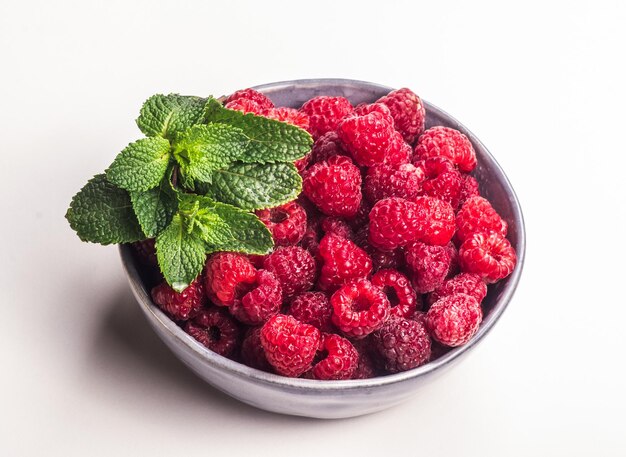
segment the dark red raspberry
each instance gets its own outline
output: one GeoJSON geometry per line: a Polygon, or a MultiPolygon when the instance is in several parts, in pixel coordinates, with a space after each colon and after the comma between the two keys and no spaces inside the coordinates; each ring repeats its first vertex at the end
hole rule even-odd
{"type": "Polygon", "coordinates": [[[343,146],[336,131],[333,130],[328,132],[317,139],[314,143],[311,150],[311,162],[314,163],[324,161],[335,155],[344,155],[348,156],[349,154],[343,147],[343,146]]]}
{"type": "Polygon", "coordinates": [[[302,247],[312,254],[316,262],[320,263],[321,259],[319,256],[319,242],[321,238],[321,227],[320,229],[321,222],[320,218],[314,219],[309,218],[306,231],[302,239],[299,244],[302,247]]]}
{"type": "Polygon", "coordinates": [[[220,355],[227,357],[231,357],[239,345],[241,331],[237,322],[224,311],[216,307],[211,307],[204,310],[194,318],[186,323],[184,330],[195,339],[209,349],[220,355]]]}
{"type": "Polygon", "coordinates": [[[409,269],[413,273],[412,280],[414,287],[418,293],[427,293],[433,291],[442,284],[448,274],[451,263],[451,258],[449,250],[446,246],[441,246],[429,245],[422,242],[414,242],[405,247],[405,255],[406,263],[409,269]]]}
{"type": "Polygon", "coordinates": [[[387,296],[392,307],[391,314],[400,317],[408,318],[414,314],[416,310],[417,300],[416,292],[410,284],[408,279],[405,275],[395,270],[388,269],[379,271],[373,275],[371,281],[373,285],[380,287],[387,296]]]}
{"type": "Polygon", "coordinates": [[[346,220],[353,230],[359,230],[364,225],[369,222],[369,214],[371,210],[371,205],[363,198],[356,215],[346,219],[346,220]]]}
{"type": "Polygon", "coordinates": [[[355,109],[355,114],[358,116],[363,116],[373,112],[377,112],[384,115],[389,123],[393,126],[394,121],[391,112],[387,106],[381,103],[374,103],[370,104],[362,104],[358,105],[355,109]]]}
{"type": "Polygon", "coordinates": [[[245,255],[231,252],[222,252],[211,255],[207,261],[205,271],[205,279],[204,283],[206,294],[212,302],[220,306],[230,306],[234,303],[236,299],[241,299],[253,286],[256,280],[256,270],[250,261],[245,255]]]}
{"type": "Polygon", "coordinates": [[[515,250],[507,239],[503,237],[500,233],[494,232],[488,234],[482,233],[475,233],[464,241],[459,250],[459,259],[462,271],[476,274],[482,277],[487,284],[493,283],[510,275],[515,267],[517,258],[515,250]]]}
{"type": "Polygon", "coordinates": [[[279,314],[272,317],[264,324],[261,330],[261,343],[263,347],[268,361],[274,368],[276,372],[284,376],[297,377],[310,369],[313,360],[320,346],[321,338],[320,332],[316,327],[301,323],[293,317],[279,314]]]}
{"type": "Polygon", "coordinates": [[[258,327],[250,327],[247,331],[241,346],[241,359],[247,366],[269,372],[274,371],[268,361],[261,343],[261,326],[258,327]]]}
{"type": "Polygon", "coordinates": [[[305,171],[303,177],[303,193],[307,197],[325,214],[329,216],[348,217],[354,216],[358,210],[362,199],[361,188],[361,175],[357,166],[348,158],[344,156],[333,156],[326,161],[318,162],[305,171]]]}
{"type": "Polygon", "coordinates": [[[351,379],[369,379],[375,377],[377,374],[376,366],[371,354],[372,351],[368,348],[369,344],[360,344],[368,341],[367,339],[365,340],[356,340],[353,344],[357,350],[359,357],[357,367],[351,379]]]}
{"type": "Polygon", "coordinates": [[[373,342],[377,352],[383,360],[385,370],[391,373],[406,371],[422,365],[430,359],[431,353],[431,340],[424,325],[417,321],[396,316],[391,316],[383,326],[372,335],[373,342]]]}
{"type": "Polygon", "coordinates": [[[266,257],[263,264],[265,270],[272,272],[280,283],[282,290],[284,300],[288,300],[295,296],[312,288],[315,282],[317,271],[317,266],[315,260],[310,252],[299,246],[290,246],[286,247],[280,247],[266,257]]]}
{"type": "Polygon", "coordinates": [[[338,133],[339,137],[357,164],[368,167],[386,162],[390,151],[395,132],[392,125],[384,115],[378,112],[373,112],[364,116],[354,116],[344,119],[339,126],[338,133]]]}
{"type": "Polygon", "coordinates": [[[253,89],[243,89],[235,92],[225,99],[224,105],[236,101],[245,100],[250,101],[256,104],[263,111],[265,111],[274,108],[274,104],[268,97],[261,93],[253,89]]]}
{"type": "Polygon", "coordinates": [[[204,293],[204,288],[201,279],[197,278],[185,289],[179,293],[173,290],[165,281],[152,289],[151,293],[153,302],[169,315],[175,320],[186,320],[195,316],[206,303],[206,297],[204,293]]]}
{"type": "Polygon", "coordinates": [[[370,242],[373,246],[382,250],[393,250],[415,240],[418,235],[422,221],[420,220],[416,205],[412,202],[401,198],[394,197],[384,199],[377,202],[372,209],[369,216],[370,221],[369,226],[369,238],[370,242]]]}
{"type": "Polygon", "coordinates": [[[425,120],[425,108],[420,98],[410,90],[406,88],[402,88],[391,92],[387,95],[376,101],[385,105],[389,108],[394,121],[395,129],[401,133],[405,141],[410,144],[414,143],[418,135],[423,132],[425,120]]]}
{"type": "Polygon", "coordinates": [[[447,279],[459,274],[460,270],[458,251],[454,243],[451,240],[445,247],[450,255],[451,259],[450,264],[450,268],[448,272],[447,279]]]}
{"type": "Polygon", "coordinates": [[[440,157],[433,157],[417,161],[413,164],[424,172],[425,178],[422,184],[421,191],[422,195],[433,197],[447,202],[451,204],[453,208],[457,208],[460,202],[462,183],[462,175],[455,167],[453,163],[446,158],[440,157]]]}
{"type": "Polygon", "coordinates": [[[482,320],[482,310],[477,300],[473,297],[462,293],[449,295],[442,298],[433,304],[428,311],[426,319],[427,328],[432,338],[444,345],[454,347],[462,345],[468,342],[477,331],[482,320]]]}
{"type": "Polygon", "coordinates": [[[150,238],[152,239],[147,239],[131,243],[131,247],[136,254],[139,260],[143,265],[151,267],[157,267],[158,265],[155,244],[155,238],[150,238]]]}
{"type": "Polygon", "coordinates": [[[467,200],[473,197],[480,196],[479,187],[478,181],[474,177],[470,175],[463,174],[462,177],[461,190],[460,194],[459,205],[463,205],[467,200]]]}
{"type": "Polygon", "coordinates": [[[412,320],[416,321],[420,323],[426,327],[426,319],[427,313],[422,311],[417,311],[409,318],[412,320]]]}
{"type": "Polygon", "coordinates": [[[302,158],[295,161],[294,164],[300,175],[302,175],[311,162],[311,153],[309,153],[302,158]]]}
{"type": "Polygon", "coordinates": [[[385,164],[369,168],[365,179],[364,194],[368,201],[373,204],[382,199],[392,197],[398,197],[410,200],[414,199],[420,194],[422,182],[425,180],[425,175],[422,169],[418,168],[411,164],[405,164],[397,166],[392,166],[385,164]]]}
{"type": "Polygon", "coordinates": [[[359,230],[355,236],[355,243],[365,251],[369,255],[372,260],[373,270],[375,272],[382,269],[400,269],[404,263],[404,256],[400,249],[396,249],[391,251],[383,251],[372,246],[369,242],[369,225],[365,225],[359,229],[359,230]]]}
{"type": "Polygon", "coordinates": [[[257,210],[256,214],[259,218],[268,228],[272,234],[275,244],[279,246],[285,246],[297,244],[302,239],[307,227],[307,215],[304,209],[296,202],[291,202],[271,209],[257,210]]]}
{"type": "Polygon", "coordinates": [[[314,138],[318,138],[328,132],[336,130],[340,122],[346,117],[354,113],[354,109],[348,100],[343,97],[319,96],[311,99],[304,103],[300,110],[309,115],[310,123],[310,131],[314,138]]]}
{"type": "Polygon", "coordinates": [[[473,296],[480,304],[487,294],[487,286],[479,275],[468,273],[462,273],[443,282],[441,286],[437,287],[433,292],[428,295],[428,303],[431,305],[442,297],[458,293],[462,293],[473,296]]]}
{"type": "Polygon", "coordinates": [[[498,233],[504,237],[507,233],[507,224],[498,214],[488,201],[484,197],[477,196],[468,199],[461,207],[456,216],[456,223],[457,231],[454,238],[460,243],[464,241],[474,233],[489,233],[494,232],[498,233]]]}
{"type": "Polygon", "coordinates": [[[343,286],[332,295],[331,302],[333,309],[332,321],[347,337],[363,338],[382,326],[390,314],[391,305],[385,294],[381,289],[365,279],[357,279],[343,286]]]}
{"type": "Polygon", "coordinates": [[[423,159],[431,157],[444,157],[450,160],[463,172],[470,172],[475,168],[477,163],[476,154],[472,145],[468,138],[461,132],[451,128],[441,126],[437,126],[429,129],[422,133],[419,138],[415,150],[415,154],[419,159],[423,159]]]}
{"type": "Polygon", "coordinates": [[[331,318],[332,314],[332,308],[330,302],[324,292],[305,292],[294,298],[289,307],[289,314],[293,316],[301,322],[314,326],[324,332],[331,332],[335,331],[331,318]]]}
{"type": "Polygon", "coordinates": [[[333,217],[323,217],[321,220],[321,225],[322,231],[326,234],[330,233],[346,239],[353,240],[354,236],[352,229],[345,220],[339,218],[333,217]]]}
{"type": "Polygon", "coordinates": [[[454,210],[450,204],[441,200],[431,197],[417,197],[414,201],[416,208],[417,217],[420,222],[419,226],[417,239],[428,244],[437,245],[445,245],[449,243],[456,229],[454,210]]]}
{"type": "Polygon", "coordinates": [[[323,262],[318,283],[319,288],[322,290],[330,291],[354,279],[367,277],[371,274],[372,266],[372,262],[368,255],[352,241],[330,234],[323,236],[319,246],[319,252],[323,262]]]}
{"type": "Polygon", "coordinates": [[[250,325],[257,325],[261,324],[271,317],[279,312],[283,299],[281,285],[273,273],[265,270],[258,270],[256,276],[256,280],[251,290],[240,299],[235,299],[234,303],[229,307],[229,311],[236,319],[245,324],[250,325]]]}
{"type": "Polygon", "coordinates": [[[308,131],[310,123],[309,118],[307,114],[294,108],[282,107],[276,108],[269,108],[265,114],[265,117],[287,123],[301,128],[308,131]]]}
{"type": "Polygon", "coordinates": [[[359,354],[350,341],[336,334],[323,334],[321,350],[323,358],[313,366],[312,371],[314,379],[323,380],[340,380],[351,379],[358,366],[359,354]]]}

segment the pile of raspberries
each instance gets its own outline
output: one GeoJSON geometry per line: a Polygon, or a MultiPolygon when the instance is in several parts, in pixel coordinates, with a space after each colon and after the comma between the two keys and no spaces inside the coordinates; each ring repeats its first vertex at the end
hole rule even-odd
{"type": "MultiPolygon", "coordinates": [[[[203,273],[180,294],[163,282],[152,289],[153,301],[201,344],[219,354],[258,369],[286,376],[325,380],[361,379],[413,369],[435,358],[450,348],[465,344],[475,335],[482,321],[481,303],[487,293],[487,285],[509,276],[516,264],[516,252],[507,239],[507,224],[480,194],[478,183],[471,173],[478,161],[472,144],[462,132],[440,125],[424,131],[425,109],[419,97],[407,88],[395,90],[371,104],[353,106],[345,97],[319,96],[307,101],[300,109],[276,107],[268,97],[252,89],[241,90],[226,98],[224,106],[294,124],[310,132],[315,141],[310,154],[295,163],[304,180],[300,198],[282,206],[256,212],[274,236],[275,250],[264,257],[223,251],[209,256],[203,273]]],[[[153,241],[136,245],[154,263],[153,241]]]]}

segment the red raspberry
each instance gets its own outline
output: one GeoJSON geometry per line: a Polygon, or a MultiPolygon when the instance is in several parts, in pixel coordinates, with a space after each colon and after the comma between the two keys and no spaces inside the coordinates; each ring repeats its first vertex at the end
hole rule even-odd
{"type": "Polygon", "coordinates": [[[487,284],[493,283],[508,276],[514,270],[516,263],[516,253],[510,242],[499,233],[493,232],[489,234],[481,233],[475,233],[464,241],[459,250],[459,259],[462,271],[476,274],[482,277],[487,284]]]}
{"type": "Polygon", "coordinates": [[[308,131],[310,123],[309,118],[307,114],[294,108],[282,107],[268,109],[268,110],[265,114],[265,117],[287,123],[301,128],[308,131]]]}
{"type": "Polygon", "coordinates": [[[325,161],[316,163],[304,172],[303,181],[303,193],[325,214],[329,216],[348,217],[354,216],[357,212],[362,199],[361,188],[361,175],[359,170],[350,159],[344,156],[334,156],[325,161]]]}
{"type": "Polygon", "coordinates": [[[415,202],[417,217],[420,222],[417,239],[428,244],[437,245],[445,245],[449,243],[453,235],[456,228],[454,210],[450,204],[441,200],[431,197],[423,196],[425,197],[416,197],[415,202]]]}
{"type": "Polygon", "coordinates": [[[391,314],[400,317],[408,318],[414,314],[416,310],[417,298],[415,290],[411,286],[407,277],[396,270],[387,269],[379,271],[373,275],[371,281],[373,285],[380,287],[387,296],[392,307],[391,314]]]}
{"type": "Polygon", "coordinates": [[[331,332],[335,331],[331,318],[332,314],[332,308],[330,302],[324,292],[305,292],[294,298],[290,305],[289,314],[301,322],[314,326],[324,332],[331,332]]]}
{"type": "Polygon", "coordinates": [[[317,268],[315,260],[311,254],[303,248],[298,246],[290,246],[286,247],[279,247],[272,253],[265,257],[263,267],[275,275],[281,286],[284,300],[288,300],[293,297],[312,288],[315,282],[317,272],[317,268]]]}
{"type": "Polygon", "coordinates": [[[371,166],[386,162],[391,148],[395,132],[392,125],[384,115],[378,112],[373,112],[364,116],[355,116],[349,117],[342,121],[338,130],[338,134],[346,149],[350,152],[356,163],[362,166],[371,166]]]}
{"type": "Polygon", "coordinates": [[[415,203],[401,198],[394,197],[384,199],[377,202],[372,209],[369,216],[370,221],[369,226],[369,238],[370,242],[373,246],[382,250],[393,250],[406,244],[416,239],[418,235],[421,222],[415,203]]]}
{"type": "Polygon", "coordinates": [[[413,274],[412,281],[418,293],[427,293],[433,291],[442,284],[448,274],[451,263],[451,258],[449,250],[446,246],[436,246],[430,245],[420,242],[415,242],[408,245],[405,249],[405,257],[407,265],[413,274]]]}
{"type": "Polygon", "coordinates": [[[425,176],[425,180],[422,184],[422,195],[433,197],[447,202],[451,204],[453,208],[457,208],[461,197],[462,180],[461,173],[455,168],[454,164],[447,159],[442,157],[435,157],[417,161],[413,164],[423,171],[425,176]]]}
{"type": "Polygon", "coordinates": [[[274,371],[268,361],[261,343],[261,326],[258,327],[250,327],[247,331],[241,346],[241,357],[243,362],[250,367],[269,372],[274,371]]]}
{"type": "Polygon", "coordinates": [[[271,209],[257,210],[256,214],[263,223],[265,224],[272,234],[275,244],[279,246],[284,246],[297,244],[303,237],[307,227],[307,215],[304,209],[297,202],[291,202],[271,209]]]}
{"type": "Polygon", "coordinates": [[[263,347],[268,361],[274,368],[277,373],[285,376],[296,377],[308,371],[315,356],[320,346],[321,338],[320,331],[313,326],[301,323],[291,316],[278,314],[272,317],[264,324],[261,330],[261,343],[263,347]]]}
{"type": "Polygon", "coordinates": [[[406,371],[417,367],[424,364],[430,359],[431,353],[431,341],[424,325],[417,321],[396,316],[391,316],[383,326],[373,334],[372,338],[377,352],[383,360],[385,370],[391,373],[406,371]]]}
{"type": "Polygon", "coordinates": [[[312,370],[313,378],[321,380],[340,380],[351,379],[358,366],[359,354],[350,341],[335,334],[324,334],[322,341],[322,345],[320,349],[323,353],[323,358],[313,366],[312,370]]]}
{"type": "Polygon", "coordinates": [[[295,161],[294,164],[300,175],[302,175],[311,162],[311,153],[308,153],[302,158],[295,161]]]}
{"type": "Polygon", "coordinates": [[[372,266],[372,262],[368,255],[364,251],[351,241],[332,234],[328,234],[323,237],[319,246],[319,252],[323,262],[318,283],[320,290],[332,290],[354,279],[361,278],[365,278],[371,274],[372,266]]]}
{"type": "Polygon", "coordinates": [[[236,321],[225,312],[216,307],[212,307],[204,310],[193,319],[187,322],[184,331],[209,349],[225,357],[231,357],[239,346],[240,340],[240,329],[236,321]]]}
{"type": "Polygon", "coordinates": [[[244,100],[250,101],[254,103],[264,112],[270,109],[274,108],[274,104],[268,97],[261,93],[253,89],[242,89],[244,90],[239,90],[230,95],[225,101],[224,104],[226,105],[232,102],[244,100]]]}
{"type": "Polygon", "coordinates": [[[320,219],[308,219],[307,229],[299,245],[308,251],[313,256],[317,263],[321,263],[321,259],[319,256],[320,226],[321,222],[320,219]]]}
{"type": "Polygon", "coordinates": [[[251,100],[243,98],[241,99],[234,100],[225,104],[225,108],[233,110],[240,111],[244,113],[251,113],[262,116],[266,114],[266,109],[262,107],[255,102],[251,100]]]}
{"type": "Polygon", "coordinates": [[[437,287],[433,292],[428,295],[428,303],[431,305],[442,297],[458,293],[462,293],[473,296],[480,304],[487,294],[487,286],[479,275],[467,273],[462,273],[443,282],[441,286],[437,287]]]}
{"type": "Polygon", "coordinates": [[[447,278],[450,278],[460,273],[460,268],[458,250],[453,242],[449,242],[445,247],[450,255],[451,259],[450,266],[448,273],[447,278]]]}
{"type": "Polygon", "coordinates": [[[357,279],[343,286],[332,295],[331,300],[333,310],[332,321],[347,337],[363,338],[382,326],[389,316],[391,307],[390,303],[385,294],[381,289],[365,279],[357,279]]]}
{"type": "Polygon", "coordinates": [[[131,243],[131,247],[137,256],[139,260],[143,265],[151,267],[157,267],[158,265],[155,244],[156,239],[153,238],[131,243]]]}
{"type": "Polygon", "coordinates": [[[461,189],[460,196],[459,205],[463,205],[467,200],[473,197],[480,196],[479,187],[478,181],[474,177],[470,175],[463,174],[462,177],[461,189]]]}
{"type": "Polygon", "coordinates": [[[477,331],[482,320],[482,312],[479,302],[473,297],[465,294],[459,293],[443,297],[432,305],[427,313],[426,320],[427,328],[432,338],[444,345],[454,347],[462,345],[468,342],[477,331]]]}
{"type": "Polygon", "coordinates": [[[395,129],[401,133],[405,141],[410,144],[414,143],[418,135],[423,132],[425,120],[425,108],[420,98],[410,90],[406,88],[402,88],[391,92],[387,95],[376,101],[385,105],[389,108],[394,121],[395,129]]]}
{"type": "Polygon", "coordinates": [[[253,286],[256,280],[256,270],[250,261],[245,255],[231,252],[221,252],[210,256],[207,262],[205,270],[205,280],[204,284],[206,293],[210,300],[214,303],[220,306],[230,306],[234,303],[236,299],[241,299],[253,286]]]}
{"type": "Polygon", "coordinates": [[[451,128],[440,126],[436,126],[425,131],[419,138],[415,150],[415,155],[421,159],[432,157],[444,157],[452,161],[462,172],[470,172],[476,167],[477,161],[476,154],[472,145],[468,138],[461,132],[451,128]]]}
{"type": "Polygon", "coordinates": [[[195,316],[206,303],[206,297],[204,293],[204,288],[201,280],[197,278],[185,289],[179,293],[173,290],[165,281],[152,289],[151,293],[153,302],[169,315],[175,320],[186,320],[195,316]]]}
{"type": "Polygon", "coordinates": [[[373,103],[371,104],[362,104],[358,105],[355,109],[355,114],[358,116],[364,116],[373,112],[377,112],[385,116],[387,120],[387,122],[393,126],[394,121],[389,108],[385,105],[381,103],[373,103]]]}
{"type": "Polygon", "coordinates": [[[310,131],[314,138],[318,138],[330,131],[336,130],[340,122],[346,117],[354,113],[354,109],[348,100],[343,97],[319,96],[311,99],[304,103],[300,110],[309,115],[310,123],[310,131]]]}
{"type": "Polygon", "coordinates": [[[370,203],[374,203],[385,198],[394,197],[400,197],[409,200],[416,198],[420,194],[422,182],[425,180],[425,175],[422,169],[418,168],[411,164],[403,164],[396,167],[385,164],[369,167],[365,180],[364,191],[364,195],[370,203]]]}
{"type": "Polygon", "coordinates": [[[460,244],[474,233],[488,233],[495,232],[500,234],[504,237],[507,233],[507,224],[498,214],[488,201],[484,197],[477,196],[468,199],[462,206],[458,212],[456,218],[456,224],[457,230],[455,238],[460,244]]]}
{"type": "Polygon", "coordinates": [[[413,152],[412,148],[409,144],[405,142],[402,136],[399,132],[395,131],[394,132],[392,139],[390,148],[386,158],[385,163],[392,165],[399,165],[409,163],[412,161],[413,156],[413,152]]]}
{"type": "Polygon", "coordinates": [[[311,162],[314,163],[324,161],[335,155],[349,155],[347,151],[344,149],[340,139],[336,131],[332,130],[319,137],[314,143],[311,150],[311,162]]]}
{"type": "Polygon", "coordinates": [[[353,240],[354,238],[354,234],[351,227],[349,226],[347,222],[339,218],[333,217],[325,217],[321,219],[321,225],[322,231],[326,234],[331,233],[338,236],[346,239],[353,240]]]}
{"type": "Polygon", "coordinates": [[[391,251],[383,251],[372,246],[369,242],[369,226],[367,225],[361,227],[355,236],[355,243],[365,251],[369,255],[372,260],[373,270],[375,272],[382,269],[398,269],[402,267],[404,262],[404,256],[400,249],[396,249],[391,251]]]}
{"type": "Polygon", "coordinates": [[[243,323],[249,325],[258,325],[264,322],[272,316],[278,313],[283,300],[281,285],[273,273],[263,270],[259,270],[256,275],[256,280],[252,289],[239,300],[237,298],[229,308],[230,313],[238,320],[243,323]]]}

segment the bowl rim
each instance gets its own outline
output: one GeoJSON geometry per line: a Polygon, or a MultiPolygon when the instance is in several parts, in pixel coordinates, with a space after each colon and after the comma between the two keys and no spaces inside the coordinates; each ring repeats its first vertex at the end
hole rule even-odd
{"type": "MultiPolygon", "coordinates": [[[[500,298],[493,308],[487,319],[483,320],[478,331],[467,344],[452,349],[440,357],[419,367],[403,372],[365,379],[351,380],[316,380],[286,377],[259,370],[222,356],[201,345],[152,303],[151,298],[142,282],[129,245],[119,245],[120,256],[131,286],[141,307],[175,339],[198,357],[217,368],[229,371],[235,375],[262,383],[267,385],[295,390],[324,391],[363,389],[392,385],[439,371],[475,347],[493,328],[509,304],[518,286],[524,265],[526,246],[525,224],[519,200],[506,174],[486,146],[463,124],[443,110],[422,99],[426,109],[454,123],[469,137],[473,144],[478,144],[490,158],[494,167],[502,176],[504,185],[508,188],[513,216],[518,225],[517,264],[503,289],[500,298]]],[[[301,87],[314,87],[322,84],[367,86],[379,90],[388,92],[395,89],[380,84],[357,80],[337,78],[319,78],[282,81],[253,86],[256,91],[267,92],[297,85],[301,87]]]]}

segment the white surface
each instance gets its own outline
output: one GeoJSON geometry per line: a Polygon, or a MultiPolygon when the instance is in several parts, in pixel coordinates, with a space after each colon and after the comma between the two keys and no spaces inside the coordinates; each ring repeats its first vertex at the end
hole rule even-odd
{"type": "Polygon", "coordinates": [[[623,178],[624,159],[626,7],[623,2],[523,2],[512,8],[504,3],[434,2],[427,7],[413,2],[340,3],[214,2],[64,2],[4,1],[0,3],[0,153],[2,222],[0,353],[0,456],[243,455],[414,455],[549,456],[618,455],[626,454],[624,372],[626,302],[624,298],[626,195],[623,178]],[[345,421],[318,421],[271,415],[240,404],[209,388],[181,365],[152,334],[133,301],[115,249],[80,243],[63,218],[69,200],[88,178],[104,169],[120,149],[140,135],[133,122],[144,99],[157,91],[216,96],[259,83],[307,77],[346,77],[408,87],[459,118],[485,142],[508,174],[520,197],[527,221],[528,249],[526,268],[515,299],[490,336],[463,364],[406,404],[375,415],[345,421]]]}

